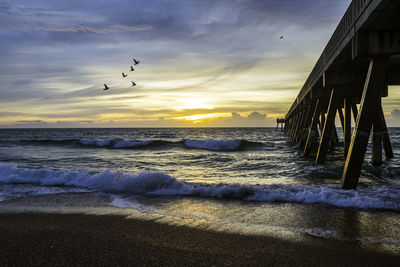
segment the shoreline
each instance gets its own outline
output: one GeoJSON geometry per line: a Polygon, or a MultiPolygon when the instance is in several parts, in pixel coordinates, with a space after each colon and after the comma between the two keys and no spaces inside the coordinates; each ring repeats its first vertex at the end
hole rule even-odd
{"type": "Polygon", "coordinates": [[[149,220],[134,219],[119,215],[94,215],[27,212],[17,213],[0,212],[0,265],[87,265],[91,264],[102,265],[209,265],[271,265],[336,266],[341,265],[364,266],[375,265],[396,266],[400,260],[400,255],[396,255],[382,251],[376,251],[361,247],[358,242],[352,242],[311,237],[301,241],[288,241],[270,237],[216,232],[181,226],[169,225],[149,220]]]}

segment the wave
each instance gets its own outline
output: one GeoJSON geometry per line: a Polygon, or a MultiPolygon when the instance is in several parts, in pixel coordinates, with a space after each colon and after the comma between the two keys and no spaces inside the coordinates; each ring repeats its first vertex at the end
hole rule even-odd
{"type": "Polygon", "coordinates": [[[238,149],[241,145],[242,141],[240,140],[191,140],[189,139],[185,141],[185,145],[190,148],[204,149],[214,151],[233,151],[238,149]]]}
{"type": "Polygon", "coordinates": [[[214,151],[230,151],[243,150],[249,148],[261,148],[265,146],[265,144],[258,142],[254,142],[243,140],[195,140],[189,139],[181,141],[151,140],[134,140],[112,139],[73,139],[51,140],[44,139],[42,140],[28,140],[6,141],[0,141],[0,143],[15,143],[23,145],[42,145],[65,146],[87,147],[98,148],[124,149],[145,148],[151,148],[163,146],[181,146],[182,148],[199,149],[214,151]]]}
{"type": "Polygon", "coordinates": [[[166,174],[158,172],[143,172],[138,174],[126,173],[115,171],[106,171],[98,173],[93,173],[74,171],[57,171],[45,169],[29,169],[19,168],[12,164],[0,163],[0,184],[34,184],[42,186],[71,186],[90,189],[104,192],[164,196],[192,196],[223,199],[237,199],[247,201],[270,202],[295,202],[311,204],[323,204],[341,207],[352,207],[366,209],[377,209],[400,210],[400,186],[371,185],[367,188],[361,188],[357,190],[341,190],[337,184],[311,185],[265,185],[217,184],[191,183],[180,181],[166,174]]]}

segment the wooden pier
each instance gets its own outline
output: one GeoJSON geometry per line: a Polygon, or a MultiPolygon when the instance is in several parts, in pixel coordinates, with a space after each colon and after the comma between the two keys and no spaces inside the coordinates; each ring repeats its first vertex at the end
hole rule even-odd
{"type": "Polygon", "coordinates": [[[277,118],[277,122],[276,131],[278,130],[279,126],[281,126],[281,130],[283,130],[285,122],[285,119],[283,118],[277,118]]]}
{"type": "Polygon", "coordinates": [[[380,98],[388,96],[388,85],[400,85],[400,0],[353,0],[325,48],[305,83],[285,117],[285,133],[304,150],[304,156],[314,155],[316,164],[324,163],[328,152],[339,143],[335,122],[335,118],[338,114],[343,131],[344,157],[344,168],[341,180],[341,186],[345,189],[356,189],[368,143],[371,135],[372,149],[372,164],[378,166],[382,164],[383,149],[387,158],[394,158],[380,98]]]}

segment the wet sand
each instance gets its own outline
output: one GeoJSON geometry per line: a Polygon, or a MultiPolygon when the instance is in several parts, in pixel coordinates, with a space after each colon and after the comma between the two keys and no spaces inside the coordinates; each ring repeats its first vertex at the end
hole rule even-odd
{"type": "Polygon", "coordinates": [[[45,213],[0,213],[0,265],[147,265],[151,266],[160,265],[201,265],[205,266],[216,265],[261,265],[294,266],[397,266],[400,261],[400,256],[380,251],[375,251],[365,248],[361,248],[359,242],[349,242],[311,237],[300,241],[287,241],[268,237],[221,233],[179,226],[173,226],[150,221],[127,219],[122,216],[110,215],[55,214],[45,213]]]}

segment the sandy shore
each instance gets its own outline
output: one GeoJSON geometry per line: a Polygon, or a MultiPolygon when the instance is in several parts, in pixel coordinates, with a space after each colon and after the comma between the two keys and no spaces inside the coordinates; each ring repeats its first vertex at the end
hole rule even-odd
{"type": "Polygon", "coordinates": [[[265,237],[218,233],[185,227],[172,226],[149,221],[134,220],[112,215],[103,216],[74,214],[16,213],[2,213],[0,217],[0,265],[144,265],[265,265],[339,266],[396,266],[400,261],[400,255],[395,255],[362,249],[357,242],[347,242],[315,238],[302,242],[291,242],[265,237]]]}

